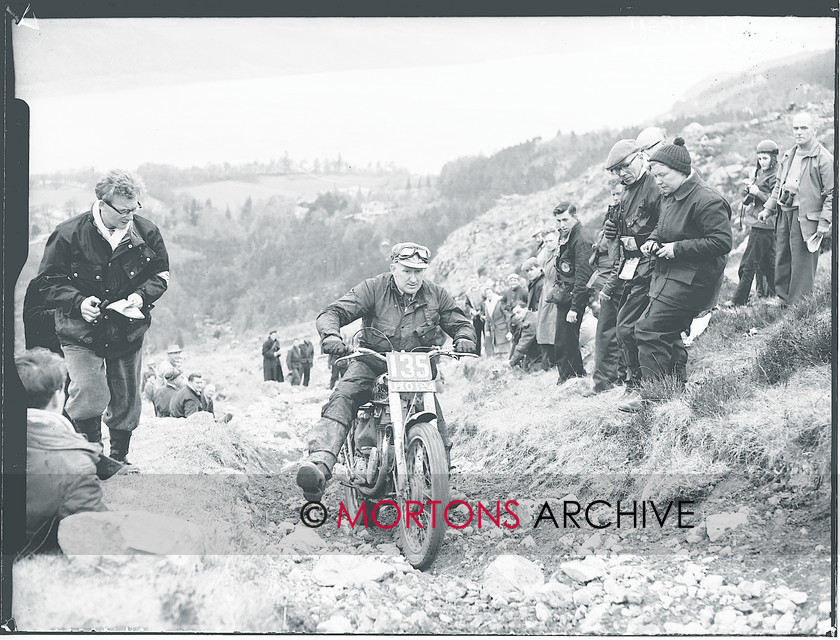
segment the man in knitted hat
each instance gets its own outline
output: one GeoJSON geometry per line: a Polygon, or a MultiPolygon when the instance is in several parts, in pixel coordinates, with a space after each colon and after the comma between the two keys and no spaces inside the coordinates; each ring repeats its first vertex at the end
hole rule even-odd
{"type": "Polygon", "coordinates": [[[626,139],[617,142],[611,150],[606,162],[606,169],[620,180],[624,187],[620,203],[620,210],[615,223],[609,220],[605,222],[604,231],[606,238],[618,238],[620,255],[617,267],[602,288],[602,298],[609,296],[616,298],[616,336],[627,372],[626,395],[637,392],[642,380],[635,326],[649,303],[648,295],[656,257],[641,253],[641,249],[660,220],[661,193],[651,173],[637,141],[626,139]]]}
{"type": "MultiPolygon", "coordinates": [[[[681,331],[689,325],[698,312],[708,308],[715,294],[732,246],[731,209],[726,199],[699,177],[691,167],[691,159],[683,139],[678,137],[673,144],[664,145],[651,156],[650,171],[663,195],[659,223],[641,248],[643,254],[657,256],[649,292],[650,301],[635,329],[643,380],[661,380],[672,373],[675,359],[682,357],[681,331]]],[[[619,409],[631,412],[641,410],[643,400],[639,392],[633,392],[619,405],[619,409]]]]}
{"type": "MultiPolygon", "coordinates": [[[[340,357],[353,351],[342,339],[340,328],[362,318],[361,346],[383,353],[394,350],[410,351],[418,347],[428,347],[438,344],[438,327],[453,338],[456,351],[476,353],[476,336],[472,323],[445,289],[423,278],[431,256],[427,247],[411,242],[400,242],[392,248],[389,272],[364,280],[320,313],[316,320],[323,353],[340,357]]],[[[319,502],[348,432],[351,420],[362,404],[370,399],[374,380],[386,370],[385,364],[371,357],[353,359],[323,409],[321,418],[313,428],[309,442],[309,457],[298,469],[297,482],[307,500],[319,502]]],[[[438,409],[438,427],[447,453],[451,447],[446,426],[438,409]]]]}
{"type": "Polygon", "coordinates": [[[812,291],[822,238],[831,234],[833,193],[835,183],[833,155],[817,139],[814,117],[806,112],[794,115],[792,126],[795,145],[785,153],[779,164],[779,178],[759,217],[759,221],[772,220],[778,204],[780,211],[776,227],[776,249],[775,282],[776,293],[785,304],[792,304],[812,291]],[[813,238],[811,246],[807,242],[813,238]]]}

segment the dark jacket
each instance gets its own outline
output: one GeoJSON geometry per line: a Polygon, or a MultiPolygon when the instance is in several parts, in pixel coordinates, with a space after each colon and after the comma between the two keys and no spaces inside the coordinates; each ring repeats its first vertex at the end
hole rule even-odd
{"type": "Polygon", "coordinates": [[[293,346],[288,349],[286,357],[286,363],[289,370],[297,370],[301,368],[301,364],[302,362],[300,346],[293,346]]]}
{"type": "Polygon", "coordinates": [[[57,307],[55,325],[60,344],[76,344],[90,348],[104,356],[116,357],[137,351],[142,345],[142,339],[150,324],[152,304],[168,289],[169,259],[162,237],[157,227],[145,218],[135,215],[128,232],[119,246],[114,251],[96,228],[92,212],[88,211],[58,225],[48,240],[40,266],[41,291],[48,305],[57,307]],[[110,302],[123,299],[136,291],[143,299],[143,319],[132,319],[104,308],[110,302]],[[104,303],[99,322],[87,323],[81,316],[80,305],[88,296],[96,296],[104,303]]]}
{"type": "Polygon", "coordinates": [[[186,384],[174,394],[170,402],[170,416],[176,418],[185,418],[199,411],[202,411],[201,402],[201,397],[187,384],[186,384]]]}
{"type": "Polygon", "coordinates": [[[170,406],[172,399],[179,389],[172,381],[167,381],[164,386],[158,388],[154,391],[153,398],[153,402],[155,409],[155,415],[158,417],[171,417],[170,406]]]}
{"type": "Polygon", "coordinates": [[[300,345],[300,356],[302,365],[311,367],[313,363],[314,359],[314,347],[312,343],[308,340],[304,340],[300,345]]]}
{"type": "Polygon", "coordinates": [[[649,238],[660,243],[674,242],[674,259],[657,259],[650,287],[649,295],[651,299],[660,299],[674,305],[690,309],[703,310],[711,303],[726,264],[727,256],[732,247],[732,234],[730,224],[731,212],[730,205],[722,195],[697,176],[693,170],[684,183],[672,194],[663,198],[659,223],[649,238]]]}
{"type": "Polygon", "coordinates": [[[521,300],[527,304],[529,296],[528,289],[523,287],[520,285],[515,285],[507,288],[502,298],[502,305],[509,317],[510,317],[517,301],[521,300]]]}
{"type": "Polygon", "coordinates": [[[279,345],[278,341],[267,337],[262,346],[262,355],[265,360],[272,360],[276,359],[275,352],[279,349],[279,345]]]}
{"type": "Polygon", "coordinates": [[[403,306],[403,298],[391,274],[387,272],[363,281],[320,313],[316,320],[316,327],[322,340],[329,336],[341,337],[340,328],[361,317],[363,327],[376,329],[364,331],[360,345],[383,353],[392,349],[408,351],[420,346],[431,346],[435,344],[436,331],[439,325],[453,340],[466,339],[475,342],[476,338],[472,323],[457,306],[451,296],[441,287],[426,279],[407,308],[403,306]]]}
{"type": "Polygon", "coordinates": [[[643,255],[639,249],[647,240],[659,221],[662,203],[662,195],[650,171],[645,171],[633,184],[626,185],[622,194],[618,232],[621,258],[605,286],[605,292],[609,295],[618,292],[623,281],[618,277],[626,261],[631,258],[638,258],[639,260],[633,279],[651,278],[656,257],[643,255]],[[632,236],[637,249],[632,249],[626,246],[632,236]]]}
{"type": "Polygon", "coordinates": [[[577,312],[581,317],[590,300],[591,291],[587,286],[592,273],[592,266],[589,261],[591,253],[591,242],[584,236],[580,222],[572,228],[566,242],[559,246],[555,262],[557,271],[556,280],[560,290],[560,298],[554,302],[559,305],[569,305],[569,309],[577,312]]]}
{"type": "Polygon", "coordinates": [[[537,345],[536,337],[537,317],[533,311],[527,311],[514,337],[514,342],[515,346],[509,361],[510,365],[514,366],[521,362],[537,345]]]}
{"type": "Polygon", "coordinates": [[[754,183],[760,191],[752,196],[752,203],[746,206],[744,211],[745,215],[742,222],[753,228],[766,229],[771,230],[775,229],[775,216],[770,216],[763,222],[758,221],[758,216],[763,210],[765,202],[769,199],[777,180],[777,167],[764,171],[760,169],[755,170],[754,183]]]}
{"type": "Polygon", "coordinates": [[[539,309],[539,305],[545,281],[545,275],[541,272],[538,277],[528,282],[527,308],[531,311],[537,312],[539,309]]]}
{"type": "Polygon", "coordinates": [[[102,498],[101,483],[96,474],[96,464],[101,454],[101,445],[87,442],[84,437],[75,432],[71,424],[60,414],[29,408],[27,412],[26,512],[26,536],[30,551],[44,542],[52,547],[55,543],[55,522],[67,516],[78,512],[107,510],[102,498]]]}
{"type": "Polygon", "coordinates": [[[26,349],[32,349],[36,347],[44,347],[57,354],[63,355],[58,338],[55,331],[55,307],[48,307],[46,301],[40,291],[40,282],[38,278],[33,278],[27,286],[24,300],[22,317],[24,326],[25,344],[26,349]]]}

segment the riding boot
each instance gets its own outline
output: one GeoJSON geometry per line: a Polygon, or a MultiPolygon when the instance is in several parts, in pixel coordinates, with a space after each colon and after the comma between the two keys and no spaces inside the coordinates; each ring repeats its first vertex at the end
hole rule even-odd
{"type": "Polygon", "coordinates": [[[132,433],[131,431],[112,429],[109,428],[111,443],[109,456],[113,459],[126,464],[130,464],[126,459],[129,449],[129,445],[132,433]]]}
{"type": "Polygon", "coordinates": [[[96,443],[101,442],[102,438],[101,425],[101,416],[97,416],[90,418],[73,420],[72,422],[77,432],[85,436],[88,441],[92,443],[96,443]]]}
{"type": "Polygon", "coordinates": [[[298,470],[296,482],[303,490],[305,500],[316,502],[320,501],[328,481],[331,477],[336,460],[350,428],[330,418],[322,417],[313,428],[309,440],[309,455],[307,460],[303,462],[298,470]]]}

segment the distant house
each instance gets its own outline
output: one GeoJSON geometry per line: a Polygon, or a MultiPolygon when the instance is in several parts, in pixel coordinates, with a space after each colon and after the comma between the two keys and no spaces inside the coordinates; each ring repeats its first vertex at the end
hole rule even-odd
{"type": "Polygon", "coordinates": [[[390,209],[383,203],[377,200],[374,200],[363,203],[361,206],[362,211],[361,212],[364,217],[383,215],[389,213],[390,209]]]}

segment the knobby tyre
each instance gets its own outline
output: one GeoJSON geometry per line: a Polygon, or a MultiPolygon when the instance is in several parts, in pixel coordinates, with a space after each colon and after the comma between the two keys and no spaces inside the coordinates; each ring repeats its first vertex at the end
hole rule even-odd
{"type": "Polygon", "coordinates": [[[448,467],[445,450],[437,428],[426,422],[421,422],[414,425],[408,430],[406,452],[408,494],[405,499],[423,503],[423,512],[417,518],[423,527],[418,526],[416,521],[405,516],[398,530],[399,542],[405,556],[411,565],[420,570],[428,568],[434,561],[441,547],[445,533],[444,510],[449,500],[449,484],[448,467]],[[425,504],[430,501],[438,501],[433,521],[431,504],[425,504]]]}

